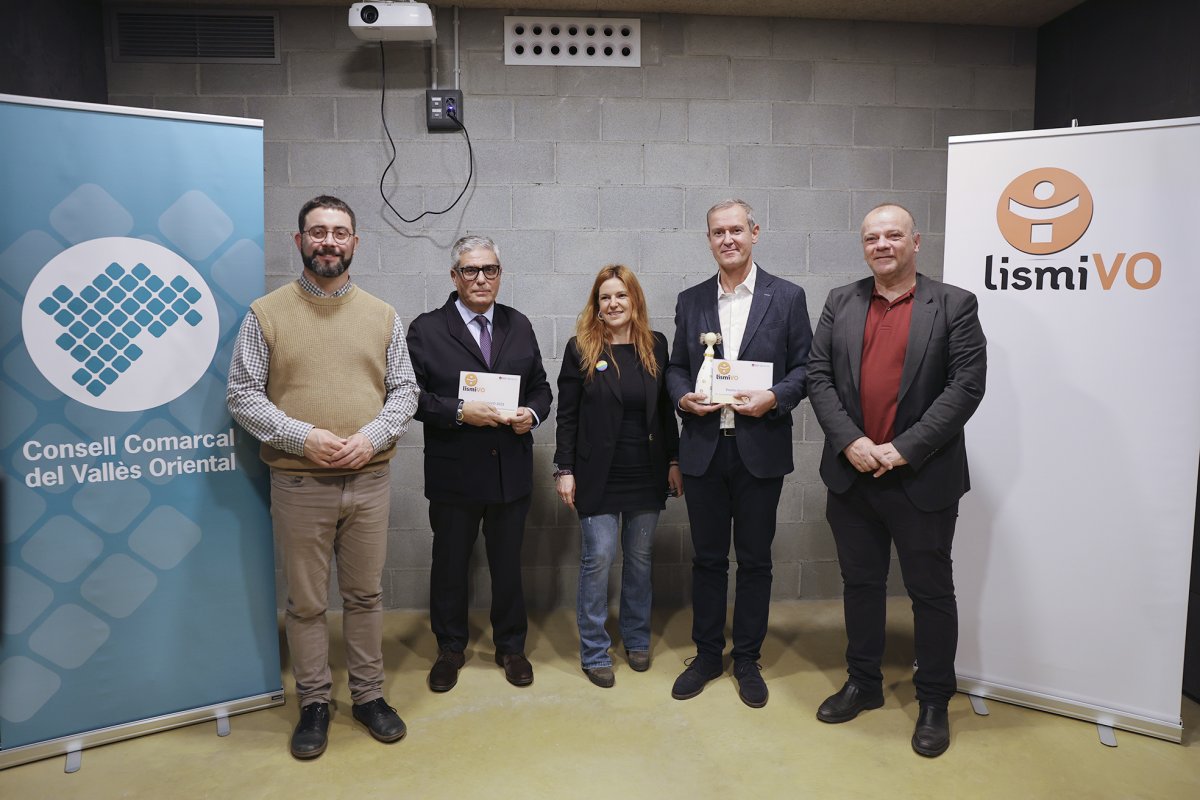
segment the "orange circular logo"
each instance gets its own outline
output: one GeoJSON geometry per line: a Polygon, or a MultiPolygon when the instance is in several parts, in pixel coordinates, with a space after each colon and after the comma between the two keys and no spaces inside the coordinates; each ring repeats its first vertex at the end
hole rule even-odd
{"type": "Polygon", "coordinates": [[[1014,179],[1002,192],[997,207],[997,224],[1006,241],[1016,249],[1031,255],[1045,255],[1059,252],[1076,243],[1089,227],[1093,213],[1093,200],[1089,190],[1080,178],[1067,170],[1051,167],[1044,167],[1028,171],[1014,179]]]}
{"type": "Polygon", "coordinates": [[[717,372],[722,375],[729,375],[731,371],[731,365],[726,361],[720,361],[717,365],[717,372]]]}
{"type": "Polygon", "coordinates": [[[473,373],[467,373],[464,379],[464,382],[467,386],[472,387],[476,386],[478,382],[477,376],[473,373]]]}

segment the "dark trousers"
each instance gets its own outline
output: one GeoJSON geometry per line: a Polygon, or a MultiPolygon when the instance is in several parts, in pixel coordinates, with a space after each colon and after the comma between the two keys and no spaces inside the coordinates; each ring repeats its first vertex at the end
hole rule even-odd
{"type": "Polygon", "coordinates": [[[882,681],[881,663],[885,645],[886,587],[892,542],[896,547],[904,584],[912,603],[918,669],[914,678],[918,702],[944,707],[956,690],[954,663],[958,633],[957,608],[953,582],[951,548],[959,504],[931,513],[916,508],[905,494],[898,475],[890,474],[877,479],[866,473],[845,494],[828,493],[827,515],[836,543],[844,587],[844,611],[848,642],[846,654],[850,682],[873,693],[880,692],[882,681]]]}
{"type": "Polygon", "coordinates": [[[758,661],[767,630],[772,578],[771,548],[776,528],[776,512],[784,478],[759,479],[751,475],[740,460],[735,437],[721,437],[707,471],[701,476],[683,476],[693,547],[693,636],[699,660],[711,666],[720,666],[725,643],[724,632],[727,607],[727,592],[731,535],[737,561],[732,656],[734,661],[758,661]]]}
{"type": "Polygon", "coordinates": [[[430,588],[431,627],[440,648],[463,652],[468,640],[468,601],[469,563],[481,522],[491,580],[491,619],[494,643],[499,654],[523,653],[528,626],[521,579],[521,553],[525,520],[530,504],[530,496],[513,502],[492,504],[430,502],[429,517],[434,536],[430,588]]]}

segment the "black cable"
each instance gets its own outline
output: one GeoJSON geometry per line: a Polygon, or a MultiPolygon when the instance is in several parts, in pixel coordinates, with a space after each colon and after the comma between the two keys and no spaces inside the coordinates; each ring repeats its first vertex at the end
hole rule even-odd
{"type": "Polygon", "coordinates": [[[385,108],[386,86],[386,73],[383,42],[381,40],[380,45],[381,67],[381,118],[392,152],[391,159],[381,175],[379,187],[381,197],[386,205],[393,211],[399,219],[407,223],[414,223],[427,215],[439,215],[447,213],[455,207],[464,195],[473,177],[473,152],[468,131],[453,111],[448,111],[447,116],[455,122],[466,138],[469,157],[469,171],[467,179],[455,200],[446,208],[442,210],[426,210],[413,219],[406,218],[390,203],[384,191],[385,177],[392,168],[397,157],[397,152],[394,141],[387,124],[385,108]]]}

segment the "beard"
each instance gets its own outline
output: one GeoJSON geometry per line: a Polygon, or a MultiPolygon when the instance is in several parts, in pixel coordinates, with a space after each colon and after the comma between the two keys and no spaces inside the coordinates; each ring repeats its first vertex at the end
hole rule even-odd
{"type": "Polygon", "coordinates": [[[302,258],[305,267],[318,276],[325,278],[335,278],[347,271],[352,261],[352,256],[342,255],[337,262],[330,264],[322,263],[317,257],[323,255],[338,255],[337,248],[318,247],[306,258],[302,258]]]}

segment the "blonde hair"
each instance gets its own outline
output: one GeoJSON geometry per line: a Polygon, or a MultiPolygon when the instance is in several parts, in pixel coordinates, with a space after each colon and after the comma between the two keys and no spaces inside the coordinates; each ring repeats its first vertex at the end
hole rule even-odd
{"type": "Polygon", "coordinates": [[[580,355],[580,368],[587,381],[593,378],[596,368],[596,363],[604,353],[616,364],[611,348],[611,336],[607,325],[600,319],[599,292],[603,283],[615,277],[623,283],[630,298],[631,338],[638,358],[646,372],[653,377],[657,376],[659,367],[654,354],[654,336],[650,324],[644,293],[634,273],[625,265],[613,264],[602,268],[596,276],[587,301],[577,319],[575,335],[577,348],[580,355]]]}

